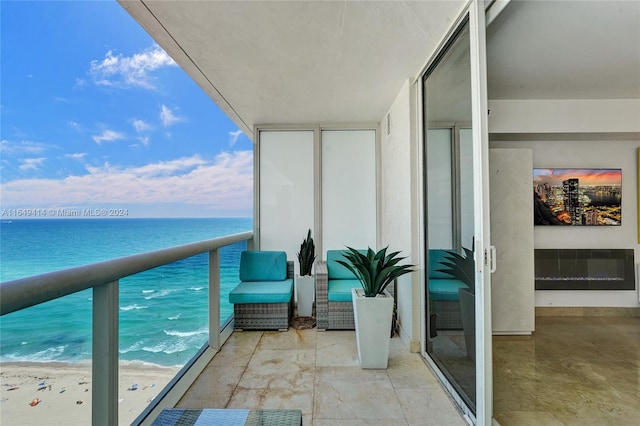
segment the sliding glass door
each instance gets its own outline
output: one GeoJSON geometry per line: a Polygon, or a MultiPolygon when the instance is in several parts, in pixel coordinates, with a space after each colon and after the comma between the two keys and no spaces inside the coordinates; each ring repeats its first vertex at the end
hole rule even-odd
{"type": "Polygon", "coordinates": [[[426,270],[424,351],[433,361],[468,416],[479,424],[491,424],[491,392],[490,309],[489,274],[491,255],[487,240],[489,215],[485,213],[488,202],[487,156],[488,152],[486,108],[486,74],[484,67],[484,17],[481,2],[473,2],[468,13],[456,26],[448,40],[427,69],[422,79],[423,99],[423,142],[425,186],[425,258],[426,270]]]}

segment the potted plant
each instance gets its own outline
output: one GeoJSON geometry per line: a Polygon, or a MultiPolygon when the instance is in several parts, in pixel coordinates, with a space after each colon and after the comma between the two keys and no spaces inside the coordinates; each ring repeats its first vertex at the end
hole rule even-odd
{"type": "Polygon", "coordinates": [[[361,289],[352,288],[352,296],[356,333],[356,337],[359,360],[362,368],[387,368],[394,298],[385,290],[387,286],[399,277],[412,271],[413,265],[397,265],[406,257],[398,257],[400,252],[387,253],[387,246],[376,253],[369,247],[365,254],[348,246],[347,251],[344,255],[345,261],[336,261],[352,272],[360,281],[361,289]]]}
{"type": "Polygon", "coordinates": [[[316,257],[315,252],[315,247],[313,239],[311,236],[311,230],[309,229],[306,239],[303,240],[297,255],[299,266],[300,275],[296,277],[296,286],[298,317],[312,317],[313,300],[315,291],[314,286],[315,283],[312,274],[312,268],[316,257]]]}
{"type": "Polygon", "coordinates": [[[475,264],[473,255],[473,251],[463,247],[464,256],[454,251],[448,251],[444,256],[445,260],[439,263],[445,268],[437,270],[440,272],[446,273],[466,284],[466,288],[458,288],[462,324],[464,333],[466,351],[469,358],[475,361],[475,264]]]}

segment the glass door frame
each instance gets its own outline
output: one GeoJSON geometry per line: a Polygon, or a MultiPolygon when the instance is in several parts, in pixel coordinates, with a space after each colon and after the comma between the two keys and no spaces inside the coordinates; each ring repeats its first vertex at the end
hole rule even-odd
{"type": "MultiPolygon", "coordinates": [[[[463,24],[468,15],[470,51],[473,157],[474,169],[473,174],[474,208],[474,222],[476,278],[476,296],[475,300],[476,316],[476,409],[475,416],[431,359],[427,350],[428,334],[426,305],[427,297],[425,289],[426,279],[426,264],[422,270],[421,303],[421,353],[429,362],[463,411],[465,415],[477,425],[491,425],[493,408],[491,297],[491,270],[495,270],[495,260],[490,242],[488,119],[485,5],[483,0],[472,0],[462,12],[438,49],[430,59],[416,80],[419,134],[419,149],[420,159],[424,155],[426,127],[424,120],[423,76],[433,63],[439,60],[443,51],[448,45],[451,38],[456,36],[458,27],[463,24]]],[[[425,260],[427,223],[421,223],[422,249],[421,258],[425,260]]],[[[422,165],[422,206],[425,205],[425,183],[427,170],[422,165]]],[[[422,217],[426,219],[426,211],[422,211],[422,217]]]]}

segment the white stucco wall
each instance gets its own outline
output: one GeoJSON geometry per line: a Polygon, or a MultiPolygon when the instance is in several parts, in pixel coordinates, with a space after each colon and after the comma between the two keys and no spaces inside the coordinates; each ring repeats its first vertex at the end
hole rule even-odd
{"type": "MultiPolygon", "coordinates": [[[[406,81],[388,112],[390,125],[388,129],[386,115],[380,124],[381,133],[379,154],[379,228],[378,247],[389,246],[392,251],[402,251],[402,255],[409,256],[407,262],[417,265],[420,261],[419,254],[413,247],[417,247],[414,240],[419,237],[412,229],[415,218],[415,204],[412,199],[416,186],[413,154],[415,138],[412,134],[411,105],[411,83],[406,81]]],[[[419,348],[419,283],[418,272],[399,278],[397,298],[402,337],[416,352],[419,348]]]]}
{"type": "MultiPolygon", "coordinates": [[[[584,101],[522,101],[490,101],[490,128],[496,133],[513,133],[524,134],[526,140],[510,141],[491,141],[491,148],[529,148],[533,150],[533,168],[621,168],[623,181],[622,196],[622,225],[613,227],[582,228],[562,227],[534,227],[534,248],[634,248],[636,265],[640,262],[640,246],[638,242],[638,210],[637,151],[640,146],[640,139],[627,133],[640,131],[640,102],[634,100],[606,101],[584,101]],[[618,140],[621,133],[625,133],[629,140],[618,140]],[[571,138],[563,137],[561,133],[572,133],[571,138]],[[547,108],[553,108],[557,114],[550,114],[547,108]],[[600,138],[593,133],[603,133],[600,138]],[[522,115],[516,111],[528,113],[522,115]],[[511,108],[502,108],[507,105],[511,108]]],[[[535,291],[536,306],[639,307],[638,282],[634,291],[535,291]]]]}
{"type": "Polygon", "coordinates": [[[613,100],[489,100],[489,133],[558,133],[581,132],[596,133],[619,132],[640,132],[640,99],[615,99],[613,100]]]}

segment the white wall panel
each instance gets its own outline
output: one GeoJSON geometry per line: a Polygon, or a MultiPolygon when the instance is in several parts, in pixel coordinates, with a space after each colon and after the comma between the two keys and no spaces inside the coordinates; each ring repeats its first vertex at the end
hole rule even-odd
{"type": "MultiPolygon", "coordinates": [[[[533,150],[533,168],[622,168],[622,226],[584,227],[533,226],[535,248],[543,249],[572,248],[634,248],[636,264],[640,258],[640,246],[637,239],[638,198],[637,181],[637,150],[640,145],[639,140],[523,140],[521,141],[491,141],[491,148],[525,148],[533,150]]],[[[535,306],[596,307],[639,307],[638,285],[635,291],[614,291],[592,290],[586,291],[540,290],[535,291],[535,306]]],[[[531,170],[531,181],[533,186],[533,175],[531,170]]]]}
{"type": "Polygon", "coordinates": [[[428,222],[429,226],[428,235],[428,247],[434,249],[453,249],[453,235],[452,196],[453,192],[451,147],[452,143],[452,136],[451,129],[428,129],[427,134],[427,170],[428,222]]]}
{"type": "Polygon", "coordinates": [[[356,248],[376,247],[376,222],[377,218],[376,203],[376,138],[374,130],[323,130],[321,134],[322,158],[322,224],[323,250],[322,257],[326,258],[326,251],[332,249],[342,249],[347,245],[356,248]]]}
{"type": "Polygon", "coordinates": [[[640,132],[640,99],[595,99],[581,99],[579,100],[493,100],[489,102],[490,116],[490,133],[549,133],[594,132],[598,133],[615,132],[640,132]]]}
{"type": "Polygon", "coordinates": [[[473,179],[473,150],[472,129],[460,129],[460,193],[461,235],[461,240],[462,246],[468,249],[473,249],[474,241],[474,202],[473,179]]]}
{"type": "Polygon", "coordinates": [[[260,250],[286,250],[288,259],[296,262],[296,273],[299,273],[296,255],[302,240],[306,237],[309,228],[314,236],[314,131],[276,131],[260,130],[259,160],[260,200],[259,204],[260,250]]]}
{"type": "MultiPolygon", "coordinates": [[[[380,124],[381,134],[380,139],[379,192],[379,235],[378,241],[381,246],[389,245],[391,250],[402,250],[402,256],[407,256],[406,263],[419,264],[420,256],[412,251],[413,239],[416,235],[412,230],[412,218],[415,213],[412,201],[412,193],[415,189],[415,183],[412,179],[412,167],[414,163],[412,158],[411,105],[410,96],[411,83],[406,81],[389,111],[389,122],[384,118],[380,124]]],[[[420,298],[418,273],[410,275],[405,275],[398,280],[397,292],[395,295],[401,327],[400,335],[409,346],[414,345],[416,352],[419,348],[419,302],[420,298]]]]}
{"type": "Polygon", "coordinates": [[[496,272],[492,274],[492,325],[494,333],[507,334],[530,334],[534,329],[535,316],[534,301],[534,249],[533,216],[533,197],[531,196],[533,155],[531,149],[490,149],[490,160],[491,244],[496,247],[496,272]]]}

